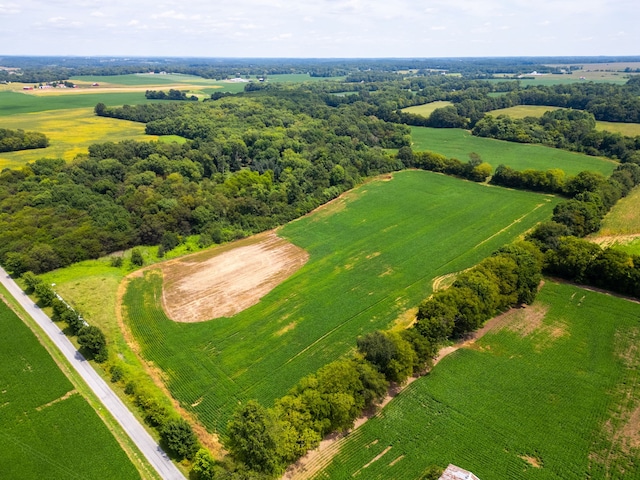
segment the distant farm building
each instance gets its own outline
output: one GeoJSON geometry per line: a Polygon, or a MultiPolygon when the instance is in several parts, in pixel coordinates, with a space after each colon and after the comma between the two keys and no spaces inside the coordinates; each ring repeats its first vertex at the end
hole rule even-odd
{"type": "Polygon", "coordinates": [[[472,473],[468,471],[456,466],[450,463],[443,473],[439,478],[439,480],[479,480],[479,478],[472,473]]]}

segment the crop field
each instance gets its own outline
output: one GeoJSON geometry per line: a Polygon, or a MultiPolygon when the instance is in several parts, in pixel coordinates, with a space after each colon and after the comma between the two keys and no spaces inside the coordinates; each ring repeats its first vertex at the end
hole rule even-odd
{"type": "Polygon", "coordinates": [[[107,478],[130,479],[140,478],[138,473],[105,425],[81,395],[77,392],[33,334],[4,302],[0,301],[0,359],[0,443],[2,447],[0,478],[41,479],[100,479],[107,478]]]}
{"type": "Polygon", "coordinates": [[[126,104],[133,105],[153,102],[145,98],[144,91],[132,92],[70,93],[58,94],[54,93],[43,95],[27,94],[9,91],[0,91],[0,117],[9,116],[16,114],[32,113],[53,110],[61,110],[81,108],[94,108],[96,104],[101,102],[108,106],[118,106],[126,104]]]}
{"type": "Polygon", "coordinates": [[[473,136],[466,130],[454,129],[419,127],[411,127],[411,132],[414,151],[428,150],[464,161],[468,161],[470,153],[474,152],[480,155],[483,161],[487,162],[495,169],[498,165],[503,164],[519,170],[530,169],[544,170],[558,168],[564,170],[567,175],[574,175],[583,170],[596,171],[608,176],[612,173],[616,166],[616,162],[600,157],[595,157],[539,145],[523,144],[473,136]]]}
{"type": "Polygon", "coordinates": [[[278,233],[310,254],[309,260],[302,268],[269,293],[256,305],[230,318],[222,318],[200,323],[179,323],[169,320],[162,308],[162,276],[158,270],[147,270],[144,276],[131,279],[124,298],[125,319],[139,345],[141,355],[159,368],[169,389],[185,408],[195,413],[208,428],[223,431],[238,401],[255,398],[267,406],[294,385],[299,379],[353,349],[358,335],[404,321],[405,325],[413,319],[407,313],[431,292],[432,278],[467,268],[541,221],[549,218],[557,198],[486,186],[424,171],[397,172],[389,182],[381,179],[365,184],[315,212],[283,227],[278,233]]]}
{"type": "Polygon", "coordinates": [[[453,105],[450,101],[435,101],[426,104],[413,106],[402,109],[403,112],[429,117],[434,110],[448,106],[453,105]]]}
{"type": "Polygon", "coordinates": [[[429,466],[453,463],[474,473],[483,480],[528,479],[640,478],[640,465],[637,460],[640,452],[640,377],[639,373],[640,304],[571,286],[546,282],[534,306],[511,312],[501,327],[488,333],[469,347],[460,349],[442,360],[428,375],[414,382],[373,418],[316,458],[316,468],[329,461],[330,452],[339,452],[315,479],[418,479],[429,466]]]}
{"type": "Polygon", "coordinates": [[[91,144],[110,141],[116,142],[126,140],[150,141],[159,138],[155,136],[144,135],[145,125],[137,122],[95,116],[92,108],[56,110],[35,113],[21,114],[4,117],[0,116],[0,128],[31,130],[43,133],[49,138],[50,144],[47,148],[0,153],[0,168],[15,167],[40,158],[62,158],[66,160],[72,160],[78,153],[87,153],[91,144]]]}

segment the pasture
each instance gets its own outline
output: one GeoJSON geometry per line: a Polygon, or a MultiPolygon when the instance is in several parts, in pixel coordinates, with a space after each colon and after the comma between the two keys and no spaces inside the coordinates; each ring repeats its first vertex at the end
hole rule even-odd
{"type": "Polygon", "coordinates": [[[93,144],[111,141],[116,142],[126,140],[149,141],[159,138],[154,136],[145,135],[145,125],[141,123],[97,116],[93,113],[93,108],[83,108],[79,109],[53,110],[35,113],[19,114],[4,117],[0,116],[0,128],[31,130],[43,133],[49,138],[50,144],[48,148],[0,153],[0,168],[10,167],[16,167],[40,158],[62,158],[66,160],[72,160],[77,154],[88,153],[88,147],[93,144]]]}
{"type": "Polygon", "coordinates": [[[141,477],[103,422],[66,377],[34,335],[4,302],[0,300],[0,359],[0,441],[2,448],[0,467],[0,478],[38,479],[101,479],[105,478],[134,479],[141,477]]]}
{"type": "Polygon", "coordinates": [[[131,279],[123,301],[124,318],[136,341],[141,355],[162,371],[162,377],[171,392],[184,408],[194,413],[207,428],[224,432],[226,423],[239,401],[255,398],[267,406],[290,389],[299,379],[352,350],[359,335],[398,323],[405,325],[413,319],[408,312],[430,293],[433,278],[470,267],[504,244],[513,240],[538,222],[549,218],[557,200],[552,197],[482,185],[424,171],[404,171],[386,179],[378,179],[361,186],[314,212],[281,228],[278,234],[309,253],[309,260],[302,268],[269,293],[256,305],[230,318],[225,317],[199,323],[179,323],[171,321],[162,309],[163,279],[159,270],[147,270],[144,275],[131,279]]]}
{"type": "Polygon", "coordinates": [[[403,112],[419,115],[423,116],[428,118],[434,110],[448,106],[453,105],[450,101],[435,101],[426,104],[413,106],[402,109],[403,112]]]}
{"type": "Polygon", "coordinates": [[[412,147],[414,151],[428,150],[464,161],[468,161],[470,153],[474,152],[480,155],[483,161],[487,162],[495,169],[498,165],[503,164],[518,170],[530,169],[543,170],[560,168],[568,175],[574,175],[583,170],[596,171],[608,176],[612,173],[616,166],[616,162],[600,157],[595,157],[539,145],[529,144],[524,144],[474,136],[466,130],[454,129],[419,127],[411,127],[412,147]]]}
{"type": "Polygon", "coordinates": [[[418,479],[429,466],[453,463],[471,471],[483,480],[502,479],[529,479],[640,478],[638,420],[640,416],[640,352],[637,346],[640,339],[639,305],[619,298],[547,281],[533,306],[513,311],[501,320],[498,327],[474,343],[444,358],[430,373],[411,384],[372,419],[315,459],[315,469],[329,463],[315,479],[418,479]]]}

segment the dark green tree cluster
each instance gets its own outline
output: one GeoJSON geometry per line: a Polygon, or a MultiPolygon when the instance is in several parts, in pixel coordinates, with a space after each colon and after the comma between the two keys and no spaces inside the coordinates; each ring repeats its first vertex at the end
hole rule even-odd
{"type": "Polygon", "coordinates": [[[529,239],[537,245],[544,253],[544,272],[576,282],[591,285],[626,295],[640,298],[640,256],[629,254],[613,247],[603,248],[592,242],[569,235],[569,231],[564,225],[553,222],[547,222],[540,225],[529,235],[529,239]]]}
{"type": "Polygon", "coordinates": [[[541,277],[542,259],[537,249],[531,243],[521,242],[504,247],[471,269],[460,274],[450,288],[435,293],[421,304],[417,316],[417,322],[415,327],[420,334],[433,343],[438,343],[452,336],[460,337],[479,328],[486,320],[513,306],[525,303],[529,304],[534,300],[541,277]]]}
{"type": "Polygon", "coordinates": [[[49,144],[48,138],[42,133],[30,131],[25,131],[20,129],[16,130],[6,129],[0,128],[0,152],[6,152],[42,148],[46,148],[49,144]]]}
{"type": "Polygon", "coordinates": [[[410,147],[402,147],[398,152],[397,157],[406,168],[416,168],[441,173],[443,173],[477,182],[484,182],[492,175],[492,167],[481,159],[477,154],[473,154],[471,159],[465,163],[455,158],[449,158],[441,154],[427,151],[417,152],[413,152],[410,147]]]}
{"type": "Polygon", "coordinates": [[[505,115],[494,117],[490,115],[485,116],[475,124],[472,133],[478,136],[522,143],[538,143],[558,148],[581,152],[591,155],[601,155],[627,162],[640,162],[640,157],[637,152],[640,148],[640,137],[626,137],[620,134],[606,131],[596,131],[595,126],[595,119],[592,114],[577,110],[557,110],[544,113],[541,118],[527,117],[523,119],[513,119],[505,115]]]}
{"type": "Polygon", "coordinates": [[[235,459],[243,463],[252,471],[271,476],[281,473],[287,465],[318,445],[323,436],[331,432],[349,429],[365,408],[372,406],[384,396],[388,387],[388,381],[370,363],[358,358],[335,361],[323,367],[316,373],[303,378],[288,394],[277,400],[272,408],[265,408],[255,401],[249,401],[238,408],[228,426],[225,444],[235,459]]]}
{"type": "Polygon", "coordinates": [[[145,96],[147,99],[162,100],[189,101],[198,101],[198,97],[194,95],[187,96],[186,92],[175,89],[171,89],[167,92],[164,91],[148,90],[145,92],[145,96]]]}

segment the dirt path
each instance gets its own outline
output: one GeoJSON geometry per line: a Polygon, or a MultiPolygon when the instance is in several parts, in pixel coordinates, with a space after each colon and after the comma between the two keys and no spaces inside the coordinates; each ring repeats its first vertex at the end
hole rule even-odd
{"type": "MultiPolygon", "coordinates": [[[[395,397],[420,377],[411,377],[402,385],[393,385],[389,390],[387,395],[376,408],[372,409],[356,420],[352,429],[344,433],[334,433],[323,439],[317,448],[308,452],[305,456],[301,458],[294,464],[290,466],[281,478],[283,480],[302,480],[311,478],[326,466],[338,452],[344,439],[352,432],[374,416],[395,397]]],[[[499,330],[510,324],[515,314],[523,309],[517,308],[508,311],[487,321],[483,327],[465,338],[452,345],[441,348],[433,363],[433,367],[447,356],[461,348],[467,348],[490,331],[499,330]]]]}

